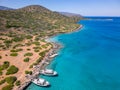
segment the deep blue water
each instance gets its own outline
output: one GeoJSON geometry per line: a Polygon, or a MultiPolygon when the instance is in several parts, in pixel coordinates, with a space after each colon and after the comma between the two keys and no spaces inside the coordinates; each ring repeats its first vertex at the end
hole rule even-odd
{"type": "Polygon", "coordinates": [[[50,39],[56,41],[54,42],[59,42],[64,46],[59,52],[59,56],[56,57],[48,67],[53,69],[57,71],[59,75],[56,77],[50,77],[42,76],[42,78],[44,78],[51,83],[51,87],[45,88],[37,86],[33,84],[32,84],[26,89],[29,90],[120,90],[120,18],[107,18],[103,17],[105,18],[96,18],[89,20],[85,20],[78,22],[83,25],[83,27],[80,31],[67,34],[62,34],[50,39]]]}

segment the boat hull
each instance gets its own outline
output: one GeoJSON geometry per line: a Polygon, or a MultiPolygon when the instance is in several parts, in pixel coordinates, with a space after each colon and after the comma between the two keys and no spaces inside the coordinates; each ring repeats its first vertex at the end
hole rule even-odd
{"type": "Polygon", "coordinates": [[[50,84],[48,81],[44,81],[44,83],[42,82],[41,84],[40,80],[45,80],[43,79],[34,79],[32,82],[37,85],[42,87],[46,87],[51,85],[50,84]]]}
{"type": "Polygon", "coordinates": [[[47,73],[43,70],[39,72],[41,73],[40,74],[48,76],[57,76],[58,75],[56,71],[55,71],[52,73],[47,73]]]}

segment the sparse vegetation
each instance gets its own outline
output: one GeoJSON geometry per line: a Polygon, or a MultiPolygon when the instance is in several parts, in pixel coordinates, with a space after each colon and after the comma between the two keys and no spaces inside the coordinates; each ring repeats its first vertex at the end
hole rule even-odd
{"type": "MultiPolygon", "coordinates": [[[[48,44],[42,45],[45,43],[46,43],[44,40],[44,38],[55,35],[61,33],[70,32],[73,30],[74,30],[80,26],[78,24],[74,24],[80,19],[76,17],[73,18],[67,17],[56,12],[53,12],[43,7],[39,6],[31,6],[16,10],[9,10],[3,11],[5,10],[0,10],[0,29],[1,35],[6,37],[0,37],[1,42],[0,43],[0,50],[10,50],[10,56],[12,56],[15,58],[19,58],[17,57],[16,57],[20,51],[24,51],[24,47],[30,46],[32,47],[28,47],[28,49],[25,48],[25,49],[30,52],[26,52],[24,55],[24,59],[22,56],[22,60],[25,62],[29,62],[30,59],[29,56],[33,56],[34,52],[33,54],[32,51],[39,52],[40,58],[35,61],[32,65],[31,65],[27,67],[32,68],[33,66],[38,64],[44,57],[47,51],[40,52],[41,50],[42,49],[47,49],[49,45],[50,44],[48,44]],[[39,40],[43,40],[44,43],[43,44],[39,40]],[[1,31],[3,31],[6,33],[2,33],[1,31]],[[23,50],[22,48],[23,46],[23,50]],[[31,53],[30,51],[31,50],[31,53]]],[[[17,65],[18,64],[14,64],[10,66],[10,63],[8,62],[4,62],[3,65],[0,65],[0,75],[2,75],[7,74],[4,76],[11,76],[9,77],[8,77],[0,81],[0,85],[6,82],[10,85],[8,85],[2,88],[2,90],[12,90],[12,89],[14,85],[18,86],[22,83],[19,81],[15,81],[17,80],[16,75],[19,73],[17,73],[19,69],[18,68],[19,64],[17,67],[13,65],[17,65]],[[12,76],[10,75],[14,74],[16,76],[12,76]]],[[[32,71],[22,71],[26,74],[32,74],[32,71]]],[[[9,53],[7,54],[4,55],[9,57],[9,53]]],[[[2,59],[2,57],[0,54],[0,59],[2,59]]],[[[24,64],[27,64],[25,63],[21,62],[24,64]]]]}

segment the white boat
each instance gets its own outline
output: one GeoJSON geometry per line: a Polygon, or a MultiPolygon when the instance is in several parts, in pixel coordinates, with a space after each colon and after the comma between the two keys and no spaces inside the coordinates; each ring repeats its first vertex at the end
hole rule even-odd
{"type": "Polygon", "coordinates": [[[45,70],[41,70],[40,73],[44,75],[53,76],[57,75],[57,72],[52,70],[53,69],[43,69],[45,70]]]}
{"type": "Polygon", "coordinates": [[[43,86],[43,87],[51,85],[50,84],[50,83],[44,79],[40,78],[36,78],[32,80],[33,83],[39,86],[43,86]]]}
{"type": "Polygon", "coordinates": [[[58,54],[57,53],[50,56],[52,58],[57,56],[58,54]]]}

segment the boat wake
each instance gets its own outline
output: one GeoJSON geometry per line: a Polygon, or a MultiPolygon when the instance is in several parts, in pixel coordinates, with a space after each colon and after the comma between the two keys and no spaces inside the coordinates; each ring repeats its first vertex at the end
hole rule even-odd
{"type": "Polygon", "coordinates": [[[113,19],[91,19],[93,22],[93,20],[96,21],[113,21],[113,19]]]}

